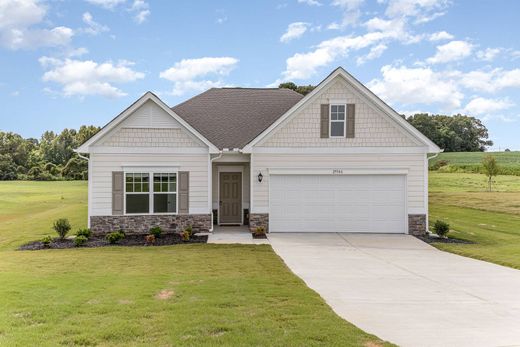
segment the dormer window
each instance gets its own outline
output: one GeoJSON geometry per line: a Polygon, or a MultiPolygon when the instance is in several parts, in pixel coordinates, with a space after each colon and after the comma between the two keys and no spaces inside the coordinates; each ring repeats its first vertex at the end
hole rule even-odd
{"type": "Polygon", "coordinates": [[[329,133],[331,138],[344,138],[346,133],[346,104],[330,104],[330,110],[329,133]]]}

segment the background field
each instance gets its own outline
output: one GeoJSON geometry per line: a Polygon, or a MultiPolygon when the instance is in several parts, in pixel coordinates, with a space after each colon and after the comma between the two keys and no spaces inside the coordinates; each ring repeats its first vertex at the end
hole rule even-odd
{"type": "Polygon", "coordinates": [[[507,175],[520,175],[520,151],[515,151],[513,152],[460,152],[440,153],[439,156],[431,160],[429,164],[431,168],[435,167],[441,161],[447,161],[449,165],[439,170],[441,171],[448,172],[457,172],[482,173],[481,163],[484,156],[491,155],[495,157],[500,167],[500,174],[507,175]]]}
{"type": "Polygon", "coordinates": [[[440,249],[520,269],[520,176],[496,176],[493,192],[486,192],[486,179],[484,175],[478,174],[442,173],[430,172],[430,191],[429,196],[430,218],[430,224],[437,219],[443,219],[450,223],[451,227],[450,237],[472,241],[476,244],[434,244],[440,249]]]}

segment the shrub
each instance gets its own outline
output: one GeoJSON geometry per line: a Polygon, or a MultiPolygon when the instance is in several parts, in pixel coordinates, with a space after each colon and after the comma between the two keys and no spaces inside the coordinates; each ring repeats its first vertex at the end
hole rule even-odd
{"type": "Polygon", "coordinates": [[[74,238],[74,243],[76,247],[79,247],[84,244],[88,241],[88,238],[86,236],[80,235],[78,236],[76,236],[75,240],[74,238]]]}
{"type": "Polygon", "coordinates": [[[155,238],[159,238],[162,233],[162,228],[158,226],[153,226],[155,227],[150,228],[149,233],[155,237],[155,238]]]}
{"type": "Polygon", "coordinates": [[[264,226],[258,226],[255,230],[255,234],[258,235],[264,235],[266,233],[265,228],[264,226]]]}
{"type": "Polygon", "coordinates": [[[438,160],[438,161],[434,163],[431,167],[432,170],[437,170],[442,167],[445,166],[449,165],[449,161],[447,160],[438,160]]]}
{"type": "Polygon", "coordinates": [[[193,235],[193,230],[192,225],[190,225],[184,229],[186,230],[184,231],[188,232],[190,237],[193,235]]]}
{"type": "Polygon", "coordinates": [[[448,223],[444,221],[440,220],[436,220],[433,226],[433,229],[434,233],[441,237],[445,237],[448,233],[450,229],[450,227],[448,223]]]}
{"type": "Polygon", "coordinates": [[[66,235],[67,235],[71,228],[71,226],[67,218],[61,218],[57,220],[56,220],[53,225],[53,229],[57,232],[60,237],[60,239],[64,239],[66,235]]]}
{"type": "Polygon", "coordinates": [[[154,234],[150,234],[145,236],[145,240],[146,244],[153,244],[155,243],[155,239],[156,239],[154,234]]]}
{"type": "Polygon", "coordinates": [[[189,241],[191,236],[190,232],[187,230],[186,230],[182,232],[181,235],[183,241],[189,241]]]}
{"type": "Polygon", "coordinates": [[[48,247],[53,240],[51,236],[50,235],[46,235],[48,236],[43,237],[41,241],[44,246],[47,247],[48,247]]]}
{"type": "Polygon", "coordinates": [[[125,233],[121,230],[113,232],[112,232],[106,235],[106,240],[111,244],[115,244],[119,242],[121,240],[125,238],[125,233]]]}
{"type": "Polygon", "coordinates": [[[81,228],[83,229],[79,229],[76,233],[76,236],[83,236],[87,238],[87,239],[91,237],[92,235],[92,233],[90,229],[88,228],[81,228]]]}

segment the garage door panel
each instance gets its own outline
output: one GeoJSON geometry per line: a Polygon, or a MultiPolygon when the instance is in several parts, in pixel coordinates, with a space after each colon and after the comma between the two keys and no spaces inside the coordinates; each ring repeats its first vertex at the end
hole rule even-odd
{"type": "Polygon", "coordinates": [[[390,233],[404,233],[406,228],[405,199],[405,176],[401,175],[272,175],[270,179],[270,231],[275,232],[291,231],[296,232],[367,232],[390,233]]]}

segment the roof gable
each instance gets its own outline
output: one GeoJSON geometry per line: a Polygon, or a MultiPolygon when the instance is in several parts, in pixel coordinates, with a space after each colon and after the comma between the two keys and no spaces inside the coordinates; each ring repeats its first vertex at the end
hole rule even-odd
{"type": "Polygon", "coordinates": [[[106,125],[95,135],[88,140],[74,151],[81,153],[89,153],[92,146],[99,142],[115,129],[123,124],[127,127],[148,128],[183,128],[209,148],[210,153],[219,153],[218,149],[214,145],[195,129],[181,118],[154,94],[150,92],[147,92],[121,113],[106,125]],[[129,119],[134,113],[136,117],[129,119]]]}
{"type": "Polygon", "coordinates": [[[428,152],[441,152],[440,148],[434,143],[421,133],[404,119],[394,110],[380,99],[360,82],[342,68],[340,67],[335,70],[316,87],[312,92],[308,94],[290,109],[275,122],[245,146],[243,151],[248,153],[252,152],[253,147],[257,145],[273,135],[278,128],[297,115],[299,110],[303,108],[309,103],[316,99],[323,90],[329,86],[338,77],[342,77],[347,83],[351,85],[354,91],[368,103],[373,107],[379,109],[383,115],[387,116],[388,120],[401,130],[408,136],[427,147],[428,152]]]}

